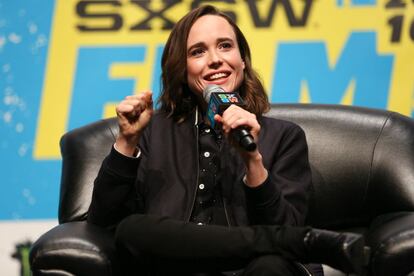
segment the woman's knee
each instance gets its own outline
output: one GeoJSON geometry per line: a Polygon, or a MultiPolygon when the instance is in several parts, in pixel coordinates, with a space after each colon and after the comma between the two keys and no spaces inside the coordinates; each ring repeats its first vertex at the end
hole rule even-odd
{"type": "Polygon", "coordinates": [[[115,234],[115,241],[117,246],[125,248],[130,251],[134,251],[138,250],[143,253],[155,254],[159,251],[159,247],[163,248],[164,245],[160,242],[167,233],[166,227],[163,227],[162,222],[166,218],[143,214],[133,214],[123,219],[117,226],[115,234]]]}
{"type": "Polygon", "coordinates": [[[144,232],[141,230],[145,227],[141,222],[143,215],[139,214],[134,214],[124,218],[121,222],[117,225],[115,233],[115,242],[117,246],[125,248],[129,248],[133,244],[139,244],[141,238],[146,238],[139,232],[144,232]]]}
{"type": "Polygon", "coordinates": [[[125,218],[117,225],[115,233],[115,240],[116,244],[122,244],[126,241],[128,240],[128,236],[130,232],[130,216],[129,216],[125,218]]]}

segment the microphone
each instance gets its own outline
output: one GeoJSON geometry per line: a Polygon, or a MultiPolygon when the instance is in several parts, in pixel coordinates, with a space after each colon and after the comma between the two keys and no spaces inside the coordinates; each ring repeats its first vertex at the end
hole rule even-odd
{"type": "MultiPolygon", "coordinates": [[[[239,94],[235,92],[226,92],[220,87],[216,85],[208,85],[203,91],[203,97],[208,104],[207,112],[207,116],[213,129],[216,125],[214,118],[215,114],[222,115],[225,110],[231,105],[234,104],[243,107],[244,105],[243,101],[239,94]]],[[[239,127],[232,130],[231,133],[232,137],[239,145],[239,146],[247,151],[253,151],[258,147],[254,141],[253,137],[248,130],[244,127],[239,127]]]]}

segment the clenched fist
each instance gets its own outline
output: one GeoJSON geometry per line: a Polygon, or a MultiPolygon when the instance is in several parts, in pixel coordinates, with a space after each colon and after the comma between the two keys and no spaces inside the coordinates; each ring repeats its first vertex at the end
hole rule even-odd
{"type": "Polygon", "coordinates": [[[118,119],[119,130],[119,134],[116,140],[116,149],[125,155],[132,156],[136,149],[140,136],[150,120],[153,113],[152,91],[146,91],[136,95],[127,96],[116,108],[116,111],[118,119]]]}

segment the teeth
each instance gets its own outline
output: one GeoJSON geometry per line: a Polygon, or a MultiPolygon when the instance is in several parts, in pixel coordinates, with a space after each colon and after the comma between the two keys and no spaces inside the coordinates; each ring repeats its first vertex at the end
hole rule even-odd
{"type": "Polygon", "coordinates": [[[210,77],[211,80],[213,80],[224,77],[227,75],[224,73],[217,73],[211,76],[210,77]]]}

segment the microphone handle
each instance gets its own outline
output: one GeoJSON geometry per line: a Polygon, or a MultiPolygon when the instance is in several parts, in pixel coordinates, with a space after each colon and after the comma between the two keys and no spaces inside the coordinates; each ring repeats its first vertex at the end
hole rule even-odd
{"type": "Polygon", "coordinates": [[[254,151],[257,147],[256,143],[254,141],[253,137],[248,130],[244,127],[239,127],[231,131],[232,138],[239,144],[239,146],[247,151],[254,151]]]}

